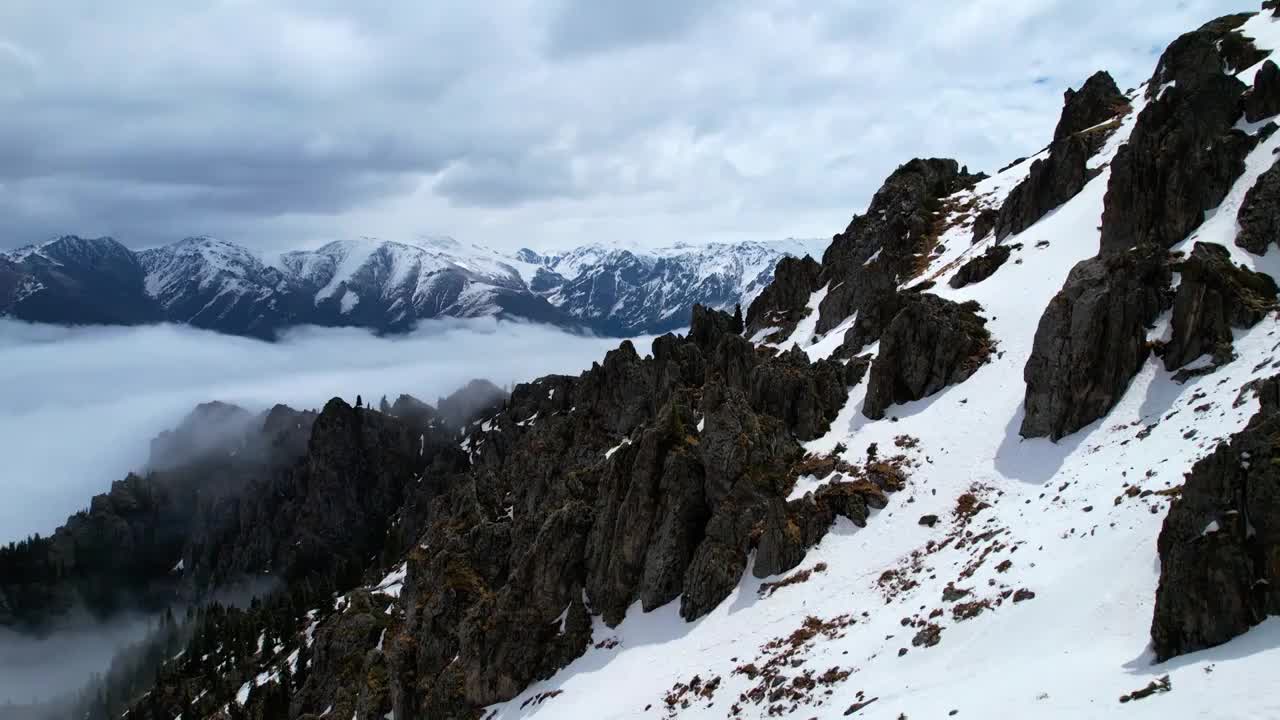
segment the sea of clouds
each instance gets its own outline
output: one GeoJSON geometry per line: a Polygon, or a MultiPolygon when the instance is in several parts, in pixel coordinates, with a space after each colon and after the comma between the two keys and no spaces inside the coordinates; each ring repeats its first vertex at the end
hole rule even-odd
{"type": "MultiPolygon", "coordinates": [[[[0,544],[35,533],[50,534],[69,514],[86,507],[90,498],[145,463],[151,438],[176,424],[198,403],[219,399],[257,411],[281,402],[297,408],[318,408],[335,395],[354,403],[358,394],[370,403],[405,392],[431,403],[473,378],[485,378],[503,386],[554,372],[576,374],[619,344],[619,340],[572,335],[550,327],[485,319],[426,322],[411,334],[382,338],[360,329],[306,328],[293,331],[274,344],[171,325],[73,328],[29,324],[0,319],[0,544]]],[[[637,350],[647,352],[651,344],[639,340],[637,350]]]]}

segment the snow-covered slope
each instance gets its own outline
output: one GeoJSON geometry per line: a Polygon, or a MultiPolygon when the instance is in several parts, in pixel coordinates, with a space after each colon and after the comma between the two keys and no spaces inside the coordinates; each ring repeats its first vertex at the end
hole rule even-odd
{"type": "MultiPolygon", "coordinates": [[[[998,345],[992,360],[965,381],[923,400],[893,407],[887,420],[869,421],[860,412],[867,384],[857,386],[828,436],[807,444],[814,453],[839,450],[854,461],[872,446],[906,454],[914,465],[906,488],[862,530],[844,522],[805,558],[806,579],[772,591],[747,574],[733,597],[696,623],[685,624],[672,604],[646,615],[636,608],[616,630],[597,623],[594,647],[556,676],[491,709],[496,718],[767,717],[771,716],[884,718],[995,717],[1259,718],[1280,716],[1280,703],[1270,690],[1270,672],[1280,660],[1280,621],[1272,619],[1225,645],[1153,665],[1149,632],[1159,568],[1155,543],[1174,488],[1192,464],[1245,424],[1259,407],[1246,385],[1272,373],[1278,325],[1274,312],[1254,328],[1236,333],[1236,360],[1216,373],[1180,383],[1152,356],[1108,416],[1057,443],[1019,437],[1025,388],[1022,375],[1041,314],[1075,263],[1095,255],[1110,161],[1132,128],[1143,101],[1135,97],[1135,107],[1092,165],[1105,168],[1073,200],[1007,242],[1021,246],[992,280],[954,290],[945,283],[963,259],[980,255],[993,238],[971,245],[967,223],[947,230],[924,276],[939,281],[933,292],[953,300],[978,300],[998,345]],[[1121,697],[1167,675],[1173,691],[1122,703],[1121,697]]],[[[1195,241],[1220,242],[1238,263],[1279,277],[1277,251],[1258,258],[1234,246],[1236,212],[1244,195],[1280,151],[1280,134],[1258,145],[1225,201],[1176,251],[1188,252],[1195,241]]],[[[996,206],[1029,169],[1030,159],[982,182],[957,200],[977,197],[996,206]]],[[[1280,23],[1266,13],[1241,30],[1265,47],[1280,47],[1280,23]]],[[[790,339],[815,356],[829,354],[837,345],[802,323],[790,339]]],[[[1168,312],[1153,335],[1168,327],[1168,312]]],[[[816,309],[825,287],[809,303],[816,309]]]]}
{"type": "Polygon", "coordinates": [[[76,236],[62,236],[0,255],[0,315],[12,315],[31,321],[70,324],[132,324],[159,321],[162,314],[147,293],[144,283],[145,271],[135,253],[111,238],[83,238],[76,236]]]}

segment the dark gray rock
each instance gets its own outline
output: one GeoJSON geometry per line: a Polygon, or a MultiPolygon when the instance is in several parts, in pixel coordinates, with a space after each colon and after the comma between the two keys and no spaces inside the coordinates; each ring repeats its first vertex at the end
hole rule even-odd
{"type": "Polygon", "coordinates": [[[998,220],[999,216],[999,210],[991,208],[983,208],[975,214],[972,229],[972,242],[976,243],[984,238],[993,231],[998,220]]]}
{"type": "Polygon", "coordinates": [[[787,257],[779,261],[774,271],[774,281],[768,285],[748,308],[745,320],[747,337],[751,337],[764,328],[781,327],[783,337],[789,336],[805,312],[810,295],[820,287],[821,267],[817,261],[807,255],[803,258],[787,257]]]}
{"type": "Polygon", "coordinates": [[[984,327],[986,320],[976,314],[980,307],[974,302],[960,304],[928,294],[905,294],[902,308],[882,335],[879,355],[872,363],[863,413],[867,418],[878,419],[884,417],[886,408],[893,404],[921,399],[968,378],[987,360],[992,350],[992,339],[984,327]]]}
{"type": "Polygon", "coordinates": [[[1258,386],[1261,407],[1245,428],[1191,468],[1179,498],[1171,506],[1159,536],[1160,576],[1151,628],[1152,645],[1158,661],[1220,644],[1243,633],[1269,615],[1280,614],[1280,455],[1280,380],[1273,377],[1258,386]]]}
{"type": "Polygon", "coordinates": [[[1089,158],[1099,150],[1106,135],[1106,131],[1097,130],[1070,136],[1054,142],[1047,157],[1035,160],[1032,164],[1027,177],[1012,190],[1001,207],[995,228],[996,238],[1000,240],[1024,230],[1079,193],[1100,170],[1090,170],[1087,165],[1089,158]]]}
{"type": "Polygon", "coordinates": [[[1076,195],[1101,171],[1087,168],[1088,159],[1098,152],[1118,124],[1118,118],[1131,109],[1128,101],[1120,92],[1108,73],[1101,71],[1087,79],[1079,91],[1067,90],[1064,99],[1064,107],[1047,156],[1033,162],[1025,179],[1011,191],[1000,209],[995,226],[997,240],[1021,232],[1076,195]]]}
{"type": "Polygon", "coordinates": [[[1245,116],[1248,121],[1254,123],[1275,115],[1280,114],[1280,67],[1270,60],[1266,60],[1257,72],[1253,86],[1244,99],[1245,116]]]}
{"type": "Polygon", "coordinates": [[[1237,215],[1237,221],[1239,228],[1236,239],[1237,245],[1257,255],[1264,255],[1271,243],[1280,243],[1280,159],[1262,174],[1246,194],[1237,215]]]}
{"type": "Polygon", "coordinates": [[[830,288],[820,305],[816,331],[824,334],[837,326],[856,311],[868,335],[875,336],[891,318],[880,311],[879,306],[895,293],[897,286],[918,274],[937,240],[939,232],[936,221],[943,205],[942,199],[975,182],[977,178],[961,168],[954,159],[914,159],[897,168],[877,191],[865,213],[854,218],[844,232],[836,236],[823,257],[821,282],[830,288]]]}
{"type": "Polygon", "coordinates": [[[1234,264],[1227,249],[1219,245],[1197,242],[1189,258],[1174,266],[1174,270],[1180,273],[1181,281],[1173,301],[1172,336],[1164,351],[1163,361],[1167,369],[1172,370],[1185,366],[1205,354],[1213,356],[1219,365],[1232,359],[1232,328],[1248,328],[1256,324],[1275,307],[1277,286],[1271,277],[1234,264]]]}
{"type": "Polygon", "coordinates": [[[760,364],[752,372],[749,379],[749,395],[751,404],[757,411],[780,419],[797,438],[804,440],[814,439],[824,434],[846,401],[848,392],[847,377],[844,366],[837,361],[823,360],[811,364],[804,352],[793,346],[791,350],[760,364]]]}
{"type": "Polygon", "coordinates": [[[1231,15],[1178,38],[1164,52],[1146,93],[1151,100],[1140,114],[1127,144],[1121,147],[1112,163],[1112,173],[1104,203],[1101,244],[1103,253],[1117,253],[1147,242],[1165,248],[1185,239],[1203,221],[1205,211],[1218,206],[1244,169],[1244,158],[1254,147],[1257,139],[1234,127],[1243,110],[1244,84],[1225,71],[1253,57],[1252,44],[1233,31],[1244,19],[1231,15]]]}
{"type": "Polygon", "coordinates": [[[1069,89],[1064,92],[1064,106],[1053,136],[1055,142],[1085,130],[1092,128],[1127,112],[1129,108],[1129,103],[1107,71],[1098,71],[1087,79],[1078,91],[1069,89]]]}
{"type": "Polygon", "coordinates": [[[1023,437],[1047,436],[1056,441],[1103,416],[1116,403],[1149,354],[1147,328],[1161,311],[1169,306],[1171,273],[1164,248],[1145,246],[1122,254],[1095,257],[1079,263],[1072,269],[1062,290],[1051,300],[1039,322],[1024,375],[1027,386],[1024,417],[1020,431],[1023,437]]]}
{"type": "Polygon", "coordinates": [[[962,265],[947,283],[952,287],[957,289],[985,280],[995,273],[1009,258],[1012,252],[1012,247],[1005,245],[992,245],[983,254],[973,258],[962,265]]]}

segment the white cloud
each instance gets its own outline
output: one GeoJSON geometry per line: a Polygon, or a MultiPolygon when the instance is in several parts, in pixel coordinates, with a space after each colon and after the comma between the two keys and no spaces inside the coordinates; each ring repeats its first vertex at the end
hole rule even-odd
{"type": "MultiPolygon", "coordinates": [[[[368,403],[407,392],[431,403],[477,376],[505,385],[554,372],[577,374],[618,344],[617,340],[573,336],[551,328],[490,320],[424,323],[414,334],[382,339],[357,329],[301,329],[273,344],[174,326],[127,328],[62,328],[0,320],[0,384],[6,395],[0,407],[0,482],[6,502],[0,504],[0,543],[36,532],[47,534],[95,495],[145,462],[151,437],[174,425],[198,403],[219,399],[257,410],[282,402],[297,408],[318,408],[335,395],[353,403],[359,393],[368,403]]],[[[636,348],[646,352],[648,344],[640,341],[636,348]]]]}

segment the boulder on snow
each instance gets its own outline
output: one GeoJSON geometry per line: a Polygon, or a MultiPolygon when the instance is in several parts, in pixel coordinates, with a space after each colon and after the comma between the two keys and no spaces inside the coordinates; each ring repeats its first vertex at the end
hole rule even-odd
{"type": "Polygon", "coordinates": [[[961,266],[949,281],[950,287],[958,289],[985,280],[996,272],[1010,257],[1012,250],[1011,246],[1001,245],[992,245],[983,254],[971,259],[961,266]]]}
{"type": "Polygon", "coordinates": [[[994,228],[999,217],[999,213],[998,209],[988,207],[980,209],[975,215],[972,227],[972,237],[971,242],[976,243],[986,237],[994,228]]]}
{"type": "Polygon", "coordinates": [[[1152,643],[1158,661],[1220,644],[1243,633],[1270,615],[1280,614],[1280,377],[1273,377],[1258,385],[1261,407],[1246,427],[1193,466],[1179,497],[1171,506],[1159,536],[1160,576],[1151,628],[1152,643]]]}
{"type": "Polygon", "coordinates": [[[1147,245],[1119,255],[1094,257],[1076,264],[1062,288],[1050,302],[1038,324],[1031,352],[1023,372],[1026,383],[1025,414],[1020,430],[1022,437],[1047,436],[1056,441],[1103,416],[1118,400],[1150,352],[1146,330],[1160,312],[1169,306],[1171,273],[1165,249],[1147,245]]]}
{"type": "Polygon", "coordinates": [[[1269,169],[1262,174],[1246,194],[1237,214],[1237,221],[1239,228],[1235,241],[1238,246],[1258,255],[1264,255],[1271,243],[1280,243],[1280,160],[1276,160],[1269,169]]]}
{"type": "Polygon", "coordinates": [[[1248,122],[1255,123],[1280,113],[1280,68],[1272,60],[1266,60],[1258,70],[1252,87],[1244,98],[1245,117],[1248,122]]]}
{"type": "Polygon", "coordinates": [[[902,297],[902,306],[881,337],[880,352],[871,367],[863,413],[867,418],[878,419],[884,417],[885,409],[893,404],[920,399],[968,378],[987,360],[992,350],[992,339],[985,327],[986,320],[976,313],[982,308],[975,302],[957,303],[929,294],[905,293],[902,297]]]}
{"type": "Polygon", "coordinates": [[[1197,242],[1189,258],[1173,267],[1182,276],[1173,302],[1172,336],[1164,351],[1163,360],[1167,369],[1172,370],[1183,367],[1205,354],[1212,355],[1219,365],[1229,361],[1232,356],[1232,328],[1248,328],[1258,323],[1275,305],[1277,290],[1275,282],[1269,275],[1255,272],[1234,264],[1227,249],[1219,245],[1197,242]]]}

